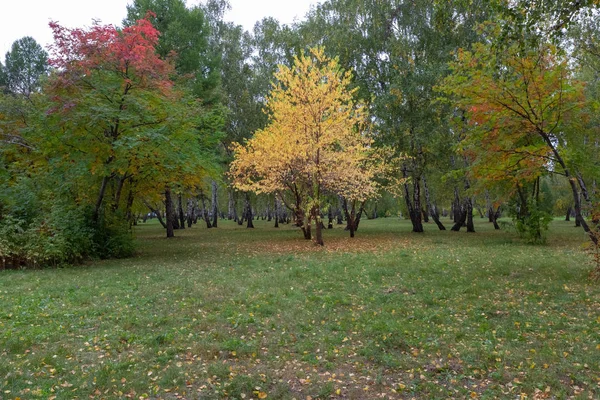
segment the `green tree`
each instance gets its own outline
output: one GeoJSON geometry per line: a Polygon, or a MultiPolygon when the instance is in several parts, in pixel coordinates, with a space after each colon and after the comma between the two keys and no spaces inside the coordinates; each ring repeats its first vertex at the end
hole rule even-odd
{"type": "Polygon", "coordinates": [[[3,93],[6,89],[6,73],[5,66],[0,61],[0,89],[3,93]]]}
{"type": "Polygon", "coordinates": [[[494,6],[499,10],[498,20],[502,27],[501,33],[497,38],[496,44],[502,46],[502,43],[513,43],[518,42],[524,45],[533,45],[542,43],[550,38],[557,44],[563,39],[573,25],[580,21],[582,17],[594,18],[595,10],[600,4],[599,0],[541,0],[533,2],[526,0],[517,0],[508,2],[499,2],[494,6]]]}
{"type": "Polygon", "coordinates": [[[183,0],[135,0],[132,4],[127,6],[127,17],[124,21],[124,26],[130,26],[150,12],[155,13],[149,19],[161,34],[157,46],[157,52],[162,58],[173,57],[176,71],[180,78],[186,80],[186,85],[190,86],[197,97],[202,99],[205,104],[213,104],[217,99],[217,90],[219,82],[219,60],[209,48],[210,26],[203,10],[200,6],[187,7],[183,0]]]}
{"type": "MultiPolygon", "coordinates": [[[[403,179],[402,190],[415,232],[423,232],[422,211],[424,203],[440,228],[445,229],[439,220],[434,191],[446,191],[439,178],[452,168],[453,153],[451,149],[456,137],[450,130],[448,121],[454,110],[436,101],[438,95],[434,89],[447,72],[447,65],[452,57],[451,53],[462,45],[471,43],[477,36],[473,29],[491,14],[490,2],[470,1],[445,2],[429,0],[382,2],[367,0],[330,0],[319,5],[310,13],[307,22],[301,25],[301,33],[307,42],[324,44],[329,54],[339,55],[342,66],[357,71],[352,84],[359,88],[357,95],[370,106],[377,132],[376,143],[396,150],[398,156],[409,155],[398,171],[399,175],[410,179],[403,179]]],[[[462,160],[454,160],[455,168],[462,167],[462,160]]]]}
{"type": "Polygon", "coordinates": [[[24,37],[14,42],[11,47],[10,51],[6,53],[4,72],[4,78],[6,89],[13,94],[19,94],[28,97],[34,92],[40,90],[41,86],[41,79],[48,74],[48,55],[36,41],[31,37],[24,37]]]}
{"type": "MultiPolygon", "coordinates": [[[[289,28],[281,25],[273,18],[267,18],[257,22],[252,32],[245,32],[241,26],[230,23],[221,22],[217,28],[220,33],[218,44],[222,58],[221,65],[221,75],[223,102],[227,109],[225,121],[225,134],[223,141],[227,163],[231,160],[231,143],[241,142],[251,137],[252,133],[267,126],[268,117],[263,111],[268,94],[272,88],[271,82],[279,64],[291,65],[293,46],[288,45],[288,39],[294,35],[289,28]]],[[[236,204],[239,194],[231,187],[229,193],[229,208],[228,217],[241,223],[245,219],[250,227],[253,221],[247,217],[251,210],[250,204],[251,196],[247,193],[242,194],[245,198],[242,218],[238,220],[236,204]]],[[[213,3],[224,3],[217,1],[208,3],[207,8],[213,3]]],[[[267,201],[267,199],[256,198],[257,201],[267,201]]]]}
{"type": "MultiPolygon", "coordinates": [[[[600,22],[593,15],[581,20],[577,29],[571,29],[571,43],[574,47],[578,67],[577,77],[585,83],[586,108],[585,112],[589,118],[585,122],[585,134],[577,136],[581,139],[577,142],[577,147],[583,151],[571,155],[577,158],[577,174],[579,181],[587,190],[581,192],[594,209],[590,213],[596,215],[600,214],[600,192],[598,178],[600,174],[600,142],[597,138],[600,130],[600,22]],[[587,186],[582,177],[588,178],[587,186]]],[[[596,216],[595,223],[600,225],[600,221],[596,216]]]]}
{"type": "MultiPolygon", "coordinates": [[[[191,89],[196,98],[200,99],[205,108],[202,118],[196,121],[204,126],[198,126],[199,130],[206,132],[209,127],[213,129],[212,136],[220,134],[222,127],[214,124],[215,121],[222,121],[224,111],[221,106],[220,79],[220,54],[211,46],[213,34],[212,30],[213,22],[206,9],[200,6],[187,7],[183,0],[136,0],[128,8],[128,16],[125,22],[126,26],[149,12],[156,13],[150,19],[161,33],[157,47],[157,51],[163,58],[170,57],[174,59],[175,70],[177,74],[177,84],[191,89]]],[[[165,192],[165,203],[174,203],[170,197],[172,188],[176,193],[178,202],[183,202],[183,187],[171,184],[165,192]]],[[[178,213],[170,211],[167,206],[167,226],[173,225],[183,229],[183,224],[171,219],[178,213]]],[[[197,192],[197,188],[188,188],[192,196],[197,192]]],[[[179,210],[180,219],[184,219],[181,210],[179,210]]],[[[216,215],[217,211],[213,209],[213,214],[216,215]]],[[[172,230],[168,229],[169,237],[172,230]]]]}

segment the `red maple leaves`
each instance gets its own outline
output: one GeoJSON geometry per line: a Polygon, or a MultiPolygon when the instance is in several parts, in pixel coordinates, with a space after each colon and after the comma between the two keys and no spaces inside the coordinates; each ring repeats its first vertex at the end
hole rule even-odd
{"type": "Polygon", "coordinates": [[[55,84],[65,87],[75,84],[95,73],[107,73],[116,74],[130,87],[157,88],[163,91],[168,91],[172,84],[170,76],[173,72],[173,67],[171,63],[160,58],[155,49],[159,38],[159,31],[153,27],[149,19],[154,15],[149,13],[145,18],[137,21],[135,25],[119,29],[112,25],[102,25],[96,24],[86,29],[77,28],[71,29],[62,26],[55,22],[49,24],[53,32],[55,43],[50,47],[51,55],[49,63],[58,70],[58,77],[55,84]]]}

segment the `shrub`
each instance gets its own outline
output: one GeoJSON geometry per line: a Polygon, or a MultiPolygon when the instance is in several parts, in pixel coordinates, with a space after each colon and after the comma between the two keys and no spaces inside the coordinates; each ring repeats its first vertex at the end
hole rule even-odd
{"type": "Polygon", "coordinates": [[[522,237],[527,243],[534,244],[541,244],[545,243],[547,238],[546,236],[552,217],[549,213],[541,209],[535,200],[531,200],[527,202],[526,207],[520,207],[512,205],[509,209],[509,213],[512,217],[515,229],[521,238],[522,237]]]}
{"type": "Polygon", "coordinates": [[[100,258],[124,258],[132,256],[135,251],[132,233],[126,220],[123,216],[113,213],[102,213],[97,223],[90,218],[86,219],[90,221],[90,227],[93,231],[93,241],[94,247],[93,256],[100,258]]]}
{"type": "Polygon", "coordinates": [[[133,239],[126,223],[116,216],[103,214],[98,222],[93,222],[89,212],[80,208],[64,206],[56,203],[51,212],[30,222],[24,219],[9,214],[4,216],[0,221],[0,268],[24,268],[54,266],[69,263],[79,263],[88,258],[119,258],[131,256],[134,251],[133,239]]]}

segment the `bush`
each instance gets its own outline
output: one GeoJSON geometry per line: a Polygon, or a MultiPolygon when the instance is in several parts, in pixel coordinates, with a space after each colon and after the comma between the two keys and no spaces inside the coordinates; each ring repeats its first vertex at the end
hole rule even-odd
{"type": "Polygon", "coordinates": [[[534,244],[541,244],[545,243],[547,238],[546,236],[552,217],[549,213],[541,209],[535,201],[529,201],[524,210],[513,207],[509,207],[509,212],[512,217],[516,231],[527,243],[534,244]]]}
{"type": "Polygon", "coordinates": [[[9,214],[0,220],[0,268],[25,268],[51,266],[55,266],[68,263],[81,263],[84,259],[95,258],[120,258],[130,256],[134,253],[133,239],[126,223],[113,215],[102,215],[99,222],[93,222],[90,212],[77,208],[56,204],[48,215],[36,218],[32,223],[9,214]]]}
{"type": "Polygon", "coordinates": [[[90,221],[90,228],[93,230],[94,256],[100,258],[125,258],[133,255],[135,250],[133,238],[128,224],[123,216],[112,213],[102,213],[98,222],[93,222],[91,217],[87,220],[90,221]]]}

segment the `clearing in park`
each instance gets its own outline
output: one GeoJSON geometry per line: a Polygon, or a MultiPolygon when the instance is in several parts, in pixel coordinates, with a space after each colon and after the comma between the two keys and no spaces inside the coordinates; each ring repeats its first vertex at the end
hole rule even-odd
{"type": "Polygon", "coordinates": [[[477,235],[429,230],[421,237],[410,233],[410,223],[391,218],[364,221],[355,239],[350,239],[341,225],[327,231],[328,245],[323,249],[301,239],[301,231],[287,226],[275,230],[269,222],[255,221],[256,229],[248,230],[228,221],[220,222],[219,229],[188,228],[171,241],[164,240],[162,228],[153,220],[135,229],[140,255],[131,259],[94,262],[83,267],[29,271],[7,271],[0,275],[0,367],[2,398],[57,398],[247,399],[408,398],[592,398],[598,396],[600,348],[600,287],[586,278],[590,269],[580,248],[584,232],[563,221],[552,222],[547,246],[524,245],[512,232],[496,231],[486,223],[479,223],[477,235]]]}

